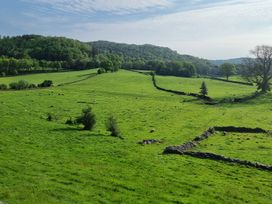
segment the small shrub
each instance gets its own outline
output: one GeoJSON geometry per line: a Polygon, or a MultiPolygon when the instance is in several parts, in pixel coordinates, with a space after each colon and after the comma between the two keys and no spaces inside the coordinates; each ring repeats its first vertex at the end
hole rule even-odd
{"type": "Polygon", "coordinates": [[[9,88],[12,89],[16,90],[18,86],[18,83],[16,82],[12,82],[9,84],[9,88]]]}
{"type": "Polygon", "coordinates": [[[19,90],[21,90],[29,88],[29,84],[30,85],[27,81],[23,80],[21,80],[17,82],[13,82],[9,84],[10,89],[19,90]]]}
{"type": "Polygon", "coordinates": [[[29,88],[29,84],[30,86],[29,82],[28,82],[24,80],[20,80],[18,83],[18,88],[19,90],[24,89],[25,89],[29,88]]]}
{"type": "Polygon", "coordinates": [[[52,121],[54,117],[51,113],[48,113],[47,115],[47,119],[48,121],[52,121]]]}
{"type": "Polygon", "coordinates": [[[34,84],[30,84],[29,87],[30,88],[36,88],[38,87],[34,84]]]}
{"type": "Polygon", "coordinates": [[[106,72],[107,71],[103,68],[100,68],[97,70],[97,74],[102,74],[106,72]]]}
{"type": "Polygon", "coordinates": [[[6,84],[0,84],[0,90],[7,90],[8,88],[6,84]]]}
{"type": "Polygon", "coordinates": [[[44,80],[42,83],[38,84],[38,87],[49,87],[53,86],[53,81],[51,80],[44,80]]]}
{"type": "Polygon", "coordinates": [[[120,137],[121,134],[117,124],[117,119],[115,117],[111,116],[110,116],[107,121],[106,124],[107,131],[111,132],[111,136],[118,137],[120,137]]]}
{"type": "Polygon", "coordinates": [[[96,122],[96,118],[94,113],[92,111],[91,107],[89,107],[87,108],[82,110],[82,115],[78,117],[75,121],[77,124],[83,124],[84,126],[83,130],[92,130],[96,122]]]}
{"type": "Polygon", "coordinates": [[[70,125],[74,125],[75,123],[75,122],[70,116],[70,118],[66,120],[65,124],[70,125]]]}

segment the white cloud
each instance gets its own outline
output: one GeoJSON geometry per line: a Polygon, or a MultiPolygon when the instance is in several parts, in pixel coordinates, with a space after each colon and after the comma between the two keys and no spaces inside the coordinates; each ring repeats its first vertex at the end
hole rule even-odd
{"type": "MultiPolygon", "coordinates": [[[[62,35],[86,41],[101,40],[141,44],[148,43],[158,45],[167,46],[176,50],[182,53],[213,59],[218,58],[240,57],[248,54],[248,50],[259,44],[268,44],[272,45],[272,0],[230,0],[228,1],[221,1],[211,4],[207,4],[203,7],[195,8],[191,10],[181,11],[175,13],[162,15],[158,14],[154,17],[150,17],[140,20],[116,20],[105,23],[90,21],[87,23],[77,20],[73,23],[63,15],[59,14],[61,18],[48,17],[48,15],[38,16],[36,21],[31,21],[25,26],[26,32],[33,31],[36,33],[51,35],[62,35]]],[[[116,12],[123,12],[132,9],[148,8],[150,6],[166,6],[170,1],[151,0],[141,1],[130,1],[126,0],[122,1],[97,1],[69,0],[69,2],[76,2],[83,7],[83,2],[88,3],[92,2],[91,6],[93,10],[110,10],[116,12]],[[112,2],[106,7],[104,7],[105,2],[112,2]],[[134,2],[146,2],[146,4],[138,4],[134,2]],[[128,6],[127,1],[132,3],[128,6]]],[[[51,0],[52,5],[58,2],[63,4],[66,0],[51,0]]],[[[49,0],[35,0],[41,2],[49,2],[49,0]]]]}
{"type": "Polygon", "coordinates": [[[73,28],[74,30],[67,35],[74,37],[80,38],[86,41],[103,39],[122,42],[135,43],[151,43],[161,45],[168,46],[182,52],[209,58],[218,58],[237,57],[247,55],[248,50],[261,43],[272,44],[272,4],[271,0],[242,0],[238,1],[229,1],[228,3],[213,5],[212,7],[195,10],[181,12],[150,18],[133,22],[107,23],[89,23],[79,24],[73,28]]]}
{"type": "Polygon", "coordinates": [[[152,8],[157,8],[168,7],[172,5],[171,0],[34,0],[36,1],[30,0],[24,0],[33,3],[37,3],[46,5],[50,5],[52,8],[68,12],[91,12],[102,11],[118,13],[126,13],[149,9],[152,8]]]}

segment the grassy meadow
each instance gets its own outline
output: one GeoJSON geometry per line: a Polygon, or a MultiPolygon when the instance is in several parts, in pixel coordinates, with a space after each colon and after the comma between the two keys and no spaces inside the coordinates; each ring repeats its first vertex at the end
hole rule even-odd
{"type": "MultiPolygon", "coordinates": [[[[241,97],[250,95],[256,91],[256,87],[252,86],[243,85],[232,83],[215,80],[210,79],[206,78],[186,78],[182,77],[164,76],[156,76],[157,82],[159,86],[169,89],[177,90],[186,92],[199,93],[200,91],[201,84],[204,80],[206,84],[208,89],[208,96],[212,97],[214,99],[232,98],[237,97],[241,97]]],[[[235,81],[239,81],[241,80],[237,80],[235,81]]]]}
{"type": "Polygon", "coordinates": [[[263,163],[264,164],[272,164],[271,150],[272,148],[272,135],[268,134],[244,133],[222,133],[222,132],[214,135],[208,139],[201,142],[199,146],[193,149],[203,152],[208,152],[227,156],[233,158],[238,158],[244,160],[263,163]]]}
{"type": "MultiPolygon", "coordinates": [[[[39,83],[46,79],[53,80],[55,85],[76,81],[76,83],[44,89],[16,91],[0,91],[1,126],[0,137],[0,201],[7,203],[133,203],[252,203],[270,204],[272,199],[272,173],[242,166],[209,160],[204,160],[188,156],[170,155],[162,155],[165,146],[178,145],[194,138],[211,126],[234,126],[257,127],[272,129],[272,93],[245,103],[208,106],[195,98],[175,95],[157,90],[153,87],[150,76],[122,70],[116,73],[109,73],[87,78],[97,70],[86,71],[28,75],[14,77],[0,78],[0,83],[8,83],[24,79],[33,83],[39,83]],[[83,131],[80,127],[64,125],[69,117],[75,117],[81,115],[81,110],[90,105],[96,115],[97,123],[93,131],[83,131]],[[118,118],[123,140],[111,136],[105,129],[105,119],[112,114],[118,118]],[[144,146],[137,144],[141,139],[161,139],[163,143],[144,146]],[[56,116],[53,121],[46,121],[48,112],[56,116]],[[155,133],[150,133],[150,129],[155,129],[155,133]]],[[[235,137],[245,137],[239,134],[223,137],[215,136],[207,140],[208,144],[202,148],[231,156],[272,164],[271,157],[272,152],[271,137],[259,135],[253,140],[239,142],[235,137]]],[[[253,87],[206,79],[190,79],[175,77],[165,77],[157,76],[157,82],[161,87],[198,93],[202,80],[206,81],[209,91],[209,96],[217,98],[246,95],[256,91],[253,87]]]]}

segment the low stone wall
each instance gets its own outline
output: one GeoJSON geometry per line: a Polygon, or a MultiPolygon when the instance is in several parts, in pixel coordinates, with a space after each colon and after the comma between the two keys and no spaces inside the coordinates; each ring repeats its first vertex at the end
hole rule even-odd
{"type": "Polygon", "coordinates": [[[223,79],[221,78],[213,77],[209,77],[210,79],[215,80],[227,82],[232,83],[244,85],[250,86],[254,86],[254,84],[253,83],[245,82],[236,81],[223,79]]]}
{"type": "Polygon", "coordinates": [[[194,97],[204,100],[208,101],[212,101],[212,98],[211,98],[207,96],[202,95],[194,93],[188,93],[181,91],[177,91],[169,89],[166,89],[158,86],[156,82],[155,76],[154,74],[150,75],[152,76],[152,80],[154,87],[158,89],[159,90],[167,92],[176,94],[177,95],[191,96],[194,97]]]}
{"type": "Polygon", "coordinates": [[[218,161],[222,161],[227,162],[234,163],[250,167],[259,168],[257,169],[272,171],[272,166],[266,165],[259,163],[252,162],[244,160],[242,160],[234,158],[224,157],[226,156],[211,153],[201,152],[184,152],[183,154],[185,155],[189,155],[195,157],[205,159],[209,159],[218,161]]]}
{"type": "MultiPolygon", "coordinates": [[[[206,105],[215,105],[225,103],[240,103],[248,101],[256,98],[262,94],[258,92],[257,92],[251,95],[240,98],[225,98],[221,100],[215,100],[208,96],[204,96],[196,93],[188,93],[181,91],[177,91],[169,89],[166,89],[159,86],[157,84],[154,73],[152,72],[144,72],[133,70],[128,70],[134,72],[135,72],[146,75],[151,75],[152,77],[153,86],[157,89],[161,91],[163,91],[171,93],[178,95],[189,96],[195,97],[199,99],[204,100],[206,105]]],[[[238,84],[244,84],[244,82],[238,82],[238,84]]],[[[222,80],[224,80],[223,78],[222,80]]]]}
{"type": "Polygon", "coordinates": [[[195,137],[194,139],[179,146],[169,146],[165,148],[163,153],[166,154],[173,154],[188,155],[196,157],[221,161],[230,162],[238,164],[257,168],[259,169],[272,171],[272,166],[252,162],[243,160],[238,160],[240,159],[226,157],[222,155],[218,155],[213,153],[199,152],[191,152],[190,150],[194,147],[195,147],[202,141],[209,138],[211,136],[217,131],[228,132],[252,133],[268,133],[270,132],[261,128],[249,128],[245,127],[223,126],[215,126],[217,127],[212,127],[210,128],[199,136],[195,137]]]}
{"type": "Polygon", "coordinates": [[[224,127],[220,126],[216,126],[214,127],[213,127],[215,131],[232,132],[249,133],[268,133],[268,131],[261,128],[251,128],[243,127],[227,126],[224,127]]]}
{"type": "Polygon", "coordinates": [[[215,132],[214,128],[209,128],[208,130],[204,132],[199,136],[195,137],[192,141],[187,142],[179,146],[172,146],[166,147],[163,153],[166,154],[181,154],[191,149],[196,146],[202,141],[208,138],[214,134],[215,132]]]}

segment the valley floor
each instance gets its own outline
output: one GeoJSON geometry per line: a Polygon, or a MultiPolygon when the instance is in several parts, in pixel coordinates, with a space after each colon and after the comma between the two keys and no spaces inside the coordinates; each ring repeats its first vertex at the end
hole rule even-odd
{"type": "MultiPolygon", "coordinates": [[[[272,95],[268,94],[245,103],[209,106],[194,98],[185,96],[179,96],[160,91],[153,87],[150,76],[122,70],[116,73],[103,74],[88,78],[95,70],[53,74],[38,74],[18,77],[0,78],[0,83],[8,83],[23,78],[34,84],[50,78],[56,85],[74,81],[78,82],[46,89],[0,92],[1,129],[0,134],[0,201],[7,203],[194,203],[253,203],[270,204],[272,199],[272,172],[259,170],[222,162],[194,158],[189,156],[169,155],[162,155],[165,146],[178,145],[194,138],[210,126],[234,126],[257,127],[269,130],[272,126],[272,95]],[[67,119],[80,115],[82,109],[90,105],[98,118],[94,131],[84,131],[64,124],[67,119]],[[112,137],[105,130],[105,120],[111,114],[117,116],[124,140],[112,137]],[[136,143],[144,139],[160,139],[163,143],[142,146],[136,143]],[[46,120],[48,112],[56,118],[50,122],[46,120]],[[151,129],[155,130],[152,134],[151,129]]],[[[254,149],[262,146],[260,160],[271,165],[272,141],[271,135],[265,134],[256,138],[260,144],[248,141],[243,141],[246,145],[242,148],[236,139],[232,137],[232,142],[215,138],[201,148],[251,160],[259,160],[254,149]]],[[[255,92],[255,87],[251,87],[210,80],[207,83],[210,95],[218,98],[255,92]]],[[[202,79],[197,80],[174,77],[158,77],[158,83],[163,87],[198,92],[202,79]]]]}

